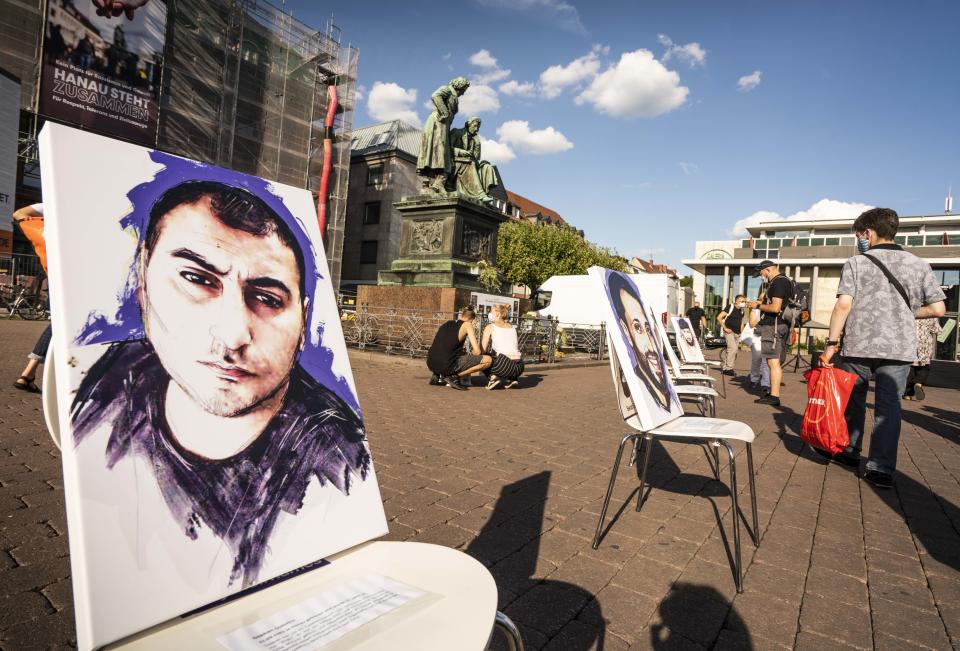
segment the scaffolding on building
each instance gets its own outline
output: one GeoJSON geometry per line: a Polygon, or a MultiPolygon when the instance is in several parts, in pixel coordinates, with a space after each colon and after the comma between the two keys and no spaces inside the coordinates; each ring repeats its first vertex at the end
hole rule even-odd
{"type": "MultiPolygon", "coordinates": [[[[316,198],[323,161],[324,119],[331,85],[336,87],[338,100],[330,182],[326,252],[335,292],[339,284],[349,169],[350,147],[359,53],[355,47],[342,44],[341,30],[331,20],[321,32],[295,19],[289,12],[261,0],[167,0],[168,9],[156,149],[313,191],[316,198]]],[[[37,167],[36,135],[42,119],[37,112],[43,21],[44,0],[0,0],[0,35],[9,35],[18,45],[17,57],[2,56],[2,61],[19,60],[24,78],[19,159],[27,167],[37,167]]]]}

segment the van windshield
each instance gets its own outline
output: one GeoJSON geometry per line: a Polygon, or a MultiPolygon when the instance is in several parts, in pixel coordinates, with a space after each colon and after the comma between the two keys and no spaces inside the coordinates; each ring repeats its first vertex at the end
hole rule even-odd
{"type": "Polygon", "coordinates": [[[544,309],[549,305],[552,298],[552,291],[539,291],[535,294],[534,303],[534,309],[538,311],[544,309]]]}

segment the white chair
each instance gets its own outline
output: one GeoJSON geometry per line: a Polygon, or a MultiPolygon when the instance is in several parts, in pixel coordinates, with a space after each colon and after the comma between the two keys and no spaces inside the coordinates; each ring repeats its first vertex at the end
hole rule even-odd
{"type": "Polygon", "coordinates": [[[656,322],[657,335],[664,353],[669,363],[671,375],[675,381],[684,384],[700,384],[706,386],[712,386],[717,379],[710,376],[702,365],[685,365],[681,363],[673,349],[663,325],[651,311],[650,318],[656,322]]]}
{"type": "MultiPolygon", "coordinates": [[[[745,443],[750,486],[753,527],[751,532],[753,541],[756,546],[760,544],[752,450],[752,444],[755,435],[752,429],[744,423],[723,419],[687,416],[678,417],[648,430],[643,430],[634,408],[631,413],[628,397],[626,402],[618,380],[622,373],[615,348],[610,346],[610,360],[622,413],[627,424],[639,431],[627,434],[621,440],[612,470],[607,492],[602,507],[592,548],[597,549],[603,532],[603,525],[614,487],[624,448],[630,441],[635,445],[629,465],[640,459],[640,488],[636,510],[640,511],[643,501],[646,474],[649,463],[654,438],[687,443],[708,444],[713,452],[715,479],[720,480],[719,448],[723,447],[727,452],[729,460],[734,550],[735,582],[737,591],[742,593],[742,564],[740,538],[740,523],[735,453],[730,441],[741,441],[745,443]]],[[[678,391],[684,387],[673,387],[678,391]]]]}

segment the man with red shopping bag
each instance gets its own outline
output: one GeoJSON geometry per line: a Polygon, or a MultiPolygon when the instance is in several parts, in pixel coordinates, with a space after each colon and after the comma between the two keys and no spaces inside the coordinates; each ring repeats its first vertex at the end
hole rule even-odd
{"type": "MultiPolygon", "coordinates": [[[[856,374],[830,367],[825,367],[810,369],[804,374],[808,389],[808,402],[804,413],[801,430],[801,438],[820,454],[829,453],[833,459],[844,463],[847,457],[845,452],[849,442],[848,428],[845,419],[845,412],[854,385],[858,378],[856,374]]],[[[859,466],[859,458],[855,460],[859,466]]]]}
{"type": "Polygon", "coordinates": [[[911,364],[917,359],[917,341],[914,319],[943,316],[945,295],[934,277],[930,265],[893,243],[900,223],[897,213],[891,209],[875,208],[860,214],[853,226],[860,253],[847,260],[842,270],[837,301],[831,316],[827,344],[820,363],[829,368],[843,338],[841,368],[857,375],[845,416],[849,437],[849,445],[839,454],[822,453],[845,465],[858,466],[864,430],[868,382],[873,379],[875,387],[875,411],[868,458],[863,478],[879,488],[890,488],[893,484],[901,425],[901,401],[911,364]]]}

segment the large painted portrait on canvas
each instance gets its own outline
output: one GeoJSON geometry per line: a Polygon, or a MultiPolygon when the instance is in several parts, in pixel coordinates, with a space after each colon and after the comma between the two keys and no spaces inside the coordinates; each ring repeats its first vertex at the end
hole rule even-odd
{"type": "Polygon", "coordinates": [[[654,422],[658,424],[682,414],[682,407],[670,381],[666,361],[658,342],[657,324],[652,321],[641,294],[630,278],[625,274],[595,267],[590,270],[591,275],[601,281],[610,311],[610,322],[615,325],[609,329],[610,336],[628,384],[637,413],[645,427],[654,422]]]}
{"type": "Polygon", "coordinates": [[[689,320],[684,317],[672,317],[678,348],[680,350],[682,361],[693,363],[702,362],[706,361],[695,332],[689,320]]]}
{"type": "MultiPolygon", "coordinates": [[[[71,542],[76,521],[94,566],[109,552],[147,580],[167,564],[202,567],[207,571],[155,577],[157,581],[183,582],[184,598],[174,615],[386,532],[385,521],[309,193],[238,173],[56,126],[44,143],[53,182],[44,186],[45,201],[53,202],[55,266],[55,344],[67,353],[63,371],[72,390],[60,403],[73,438],[64,462],[75,465],[71,542]],[[105,184],[99,203],[75,204],[94,174],[72,166],[66,146],[84,147],[89,139],[104,141],[135,185],[105,184]],[[90,252],[75,244],[85,236],[116,243],[96,253],[107,261],[82,266],[90,252]],[[103,549],[93,522],[114,526],[111,550],[103,549]],[[70,196],[68,176],[81,182],[70,196]]],[[[104,579],[86,571],[95,594],[104,579]]]]}

